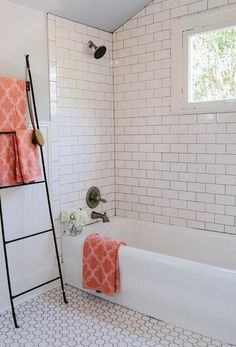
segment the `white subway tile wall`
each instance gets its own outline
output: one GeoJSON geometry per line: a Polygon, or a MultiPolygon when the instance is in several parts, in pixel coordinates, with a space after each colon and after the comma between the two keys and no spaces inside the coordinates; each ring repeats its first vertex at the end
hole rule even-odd
{"type": "Polygon", "coordinates": [[[189,15],[193,13],[220,10],[222,6],[232,6],[235,0],[155,0],[116,31],[113,35],[114,94],[115,106],[116,187],[117,215],[152,221],[229,233],[236,233],[235,217],[236,213],[236,113],[191,115],[171,114],[171,20],[177,17],[189,15]]]}
{"type": "Polygon", "coordinates": [[[84,25],[50,15],[48,17],[50,86],[51,101],[53,168],[53,194],[55,215],[57,219],[60,211],[67,207],[84,207],[86,191],[92,185],[98,185],[108,202],[104,208],[111,215],[115,215],[115,202],[117,215],[157,222],[230,233],[236,233],[235,215],[236,211],[236,113],[229,113],[194,115],[171,114],[171,18],[189,15],[196,12],[217,10],[214,8],[234,4],[235,0],[214,1],[208,0],[155,0],[116,31],[113,35],[84,25]],[[109,50],[102,60],[94,60],[86,45],[91,38],[97,44],[105,44],[109,50]]]}
{"type": "MultiPolygon", "coordinates": [[[[60,212],[65,208],[71,207],[80,208],[86,207],[85,199],[88,188],[92,186],[98,186],[103,196],[108,201],[106,205],[98,207],[98,211],[106,210],[110,216],[115,214],[114,147],[114,119],[113,88],[112,57],[112,34],[48,14],[49,63],[50,75],[50,87],[51,115],[53,134],[52,140],[53,182],[54,215],[58,220],[60,212]],[[100,60],[95,60],[87,44],[89,40],[93,40],[96,45],[106,45],[107,49],[106,56],[100,60]]],[[[58,229],[61,223],[57,223],[58,229]]]]}

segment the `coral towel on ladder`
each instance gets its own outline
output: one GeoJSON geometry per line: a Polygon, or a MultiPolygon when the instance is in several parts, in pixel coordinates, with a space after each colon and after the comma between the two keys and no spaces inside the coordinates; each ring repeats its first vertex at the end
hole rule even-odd
{"type": "Polygon", "coordinates": [[[108,295],[112,295],[118,292],[120,287],[119,265],[118,258],[118,253],[120,245],[125,245],[125,243],[121,241],[116,241],[109,238],[105,236],[96,234],[93,234],[88,236],[85,240],[83,250],[83,287],[87,289],[93,289],[101,292],[108,295]]]}
{"type": "Polygon", "coordinates": [[[15,131],[19,129],[26,129],[26,85],[25,81],[16,79],[9,77],[0,77],[0,131],[15,131]]]}
{"type": "Polygon", "coordinates": [[[22,179],[19,164],[17,152],[15,135],[0,135],[0,186],[5,186],[17,184],[22,182],[22,179]]]}
{"type": "Polygon", "coordinates": [[[9,77],[0,77],[0,132],[15,132],[15,134],[0,134],[0,186],[5,186],[36,181],[42,177],[42,172],[40,162],[40,154],[38,146],[32,144],[33,131],[26,127],[26,82],[9,77]]]}
{"type": "Polygon", "coordinates": [[[42,178],[42,172],[40,164],[40,153],[38,145],[32,144],[33,131],[29,129],[25,130],[17,130],[16,133],[17,152],[20,170],[23,183],[27,183],[38,180],[42,178]]]}

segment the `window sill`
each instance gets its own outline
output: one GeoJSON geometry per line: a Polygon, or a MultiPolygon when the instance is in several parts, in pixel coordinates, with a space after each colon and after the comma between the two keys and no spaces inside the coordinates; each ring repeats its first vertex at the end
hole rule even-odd
{"type": "Polygon", "coordinates": [[[215,113],[219,113],[236,112],[236,101],[232,101],[228,102],[224,102],[219,102],[195,104],[191,104],[184,106],[180,104],[175,104],[175,102],[172,103],[171,112],[173,114],[200,114],[215,113]]]}

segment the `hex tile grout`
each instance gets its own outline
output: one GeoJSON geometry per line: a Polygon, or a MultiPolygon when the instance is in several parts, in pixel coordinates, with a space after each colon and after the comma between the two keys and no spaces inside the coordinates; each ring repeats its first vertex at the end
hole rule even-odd
{"type": "Polygon", "coordinates": [[[17,307],[17,313],[20,326],[19,330],[14,329],[11,317],[11,313],[9,310],[0,315],[0,347],[54,347],[85,346],[93,347],[97,346],[112,347],[144,347],[153,346],[160,347],[164,346],[173,347],[192,347],[196,346],[201,347],[228,347],[233,346],[221,342],[164,322],[144,315],[124,307],[99,298],[70,286],[66,286],[69,303],[66,307],[62,301],[60,288],[53,289],[22,304],[17,307]]]}

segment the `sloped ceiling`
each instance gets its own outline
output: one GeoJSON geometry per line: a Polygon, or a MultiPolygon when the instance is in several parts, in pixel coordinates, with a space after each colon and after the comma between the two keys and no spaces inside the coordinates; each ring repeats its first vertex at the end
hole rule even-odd
{"type": "Polygon", "coordinates": [[[151,0],[38,0],[9,0],[18,4],[26,6],[63,17],[72,20],[103,30],[110,32],[114,31],[147,5],[153,1],[151,0]]]}

